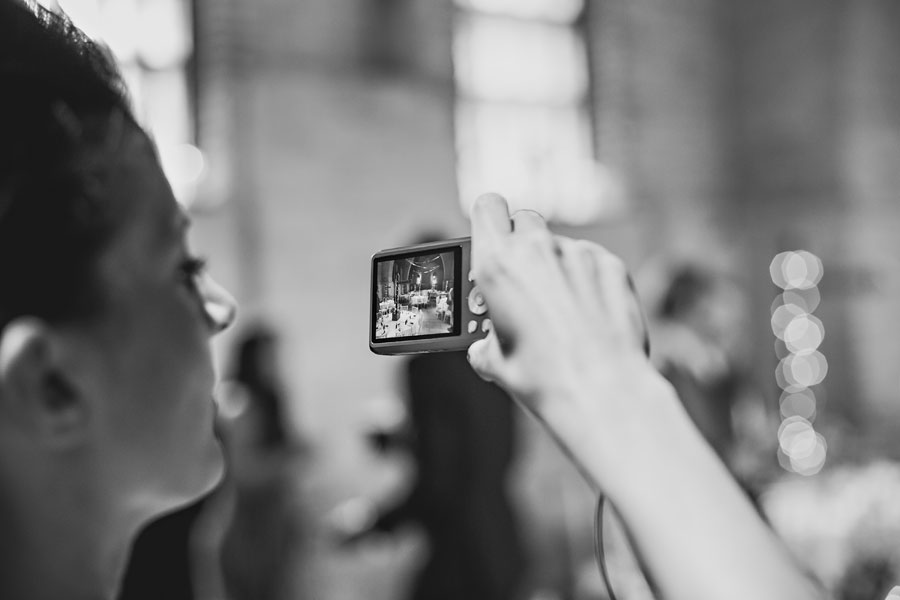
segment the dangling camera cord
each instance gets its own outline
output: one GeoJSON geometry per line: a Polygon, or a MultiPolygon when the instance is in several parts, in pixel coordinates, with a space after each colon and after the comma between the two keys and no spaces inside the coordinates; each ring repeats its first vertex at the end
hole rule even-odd
{"type": "Polygon", "coordinates": [[[613,589],[607,568],[604,544],[604,508],[607,503],[606,498],[601,492],[597,501],[594,519],[594,526],[593,530],[594,538],[594,549],[595,559],[608,594],[609,600],[617,600],[617,597],[613,589]]]}

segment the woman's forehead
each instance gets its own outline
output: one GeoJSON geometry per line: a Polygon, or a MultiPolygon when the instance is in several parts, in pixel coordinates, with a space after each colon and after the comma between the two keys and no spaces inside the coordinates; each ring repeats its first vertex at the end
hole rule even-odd
{"type": "Polygon", "coordinates": [[[113,200],[122,207],[122,228],[151,242],[163,244],[181,240],[189,224],[189,219],[175,198],[168,181],[163,173],[153,141],[139,127],[132,127],[126,135],[120,148],[120,156],[111,178],[109,193],[113,195],[113,200]]]}

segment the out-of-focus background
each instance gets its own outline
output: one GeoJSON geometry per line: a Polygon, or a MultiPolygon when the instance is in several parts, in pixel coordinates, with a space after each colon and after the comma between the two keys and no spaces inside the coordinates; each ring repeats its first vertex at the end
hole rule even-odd
{"type": "MultiPolygon", "coordinates": [[[[126,74],[138,112],[154,135],[176,194],[193,215],[195,247],[211,259],[213,273],[241,302],[241,320],[216,345],[225,372],[247,327],[263,323],[279,350],[266,356],[280,376],[280,421],[301,458],[284,463],[300,533],[291,538],[282,597],[385,600],[405,597],[429,544],[414,526],[348,545],[339,538],[376,506],[411,486],[417,470],[409,454],[378,451],[372,433],[408,421],[404,361],[368,352],[370,254],[377,250],[410,243],[426,230],[466,236],[468,205],[483,190],[504,193],[515,206],[540,210],[559,232],[600,242],[625,258],[648,307],[656,361],[678,386],[692,415],[798,557],[842,598],[882,598],[900,579],[896,543],[900,536],[900,428],[900,4],[894,0],[346,0],[45,0],[110,47],[126,74]]],[[[605,598],[591,556],[592,495],[534,423],[516,420],[516,456],[507,480],[527,566],[519,586],[523,598],[605,598]]],[[[622,538],[612,531],[611,570],[624,598],[649,598],[622,538]]]]}

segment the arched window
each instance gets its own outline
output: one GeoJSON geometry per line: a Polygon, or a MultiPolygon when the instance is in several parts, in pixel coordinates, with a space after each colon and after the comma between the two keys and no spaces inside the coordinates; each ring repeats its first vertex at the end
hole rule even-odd
{"type": "Polygon", "coordinates": [[[579,225],[596,219],[607,209],[603,187],[607,182],[604,169],[595,160],[590,107],[590,74],[585,26],[585,5],[583,0],[455,0],[457,9],[453,51],[456,87],[456,132],[458,182],[463,209],[467,213],[476,195],[488,191],[496,191],[508,197],[513,208],[530,208],[541,212],[548,220],[579,225]]]}

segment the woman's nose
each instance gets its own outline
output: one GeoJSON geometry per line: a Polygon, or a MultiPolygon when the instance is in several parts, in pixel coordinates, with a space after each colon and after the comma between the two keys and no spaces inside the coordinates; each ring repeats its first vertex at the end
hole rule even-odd
{"type": "Polygon", "coordinates": [[[228,291],[214,280],[208,273],[204,273],[198,277],[198,287],[202,300],[202,307],[205,315],[214,333],[219,333],[231,325],[236,317],[237,309],[237,303],[228,291]]]}

